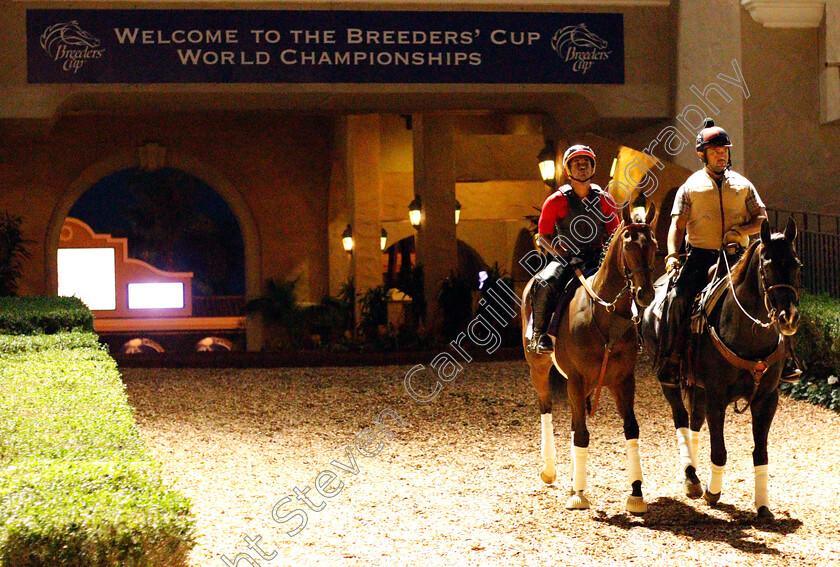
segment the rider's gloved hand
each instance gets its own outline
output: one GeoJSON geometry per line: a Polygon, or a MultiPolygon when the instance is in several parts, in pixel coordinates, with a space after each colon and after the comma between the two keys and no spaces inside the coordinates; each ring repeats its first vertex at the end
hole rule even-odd
{"type": "Polygon", "coordinates": [[[741,233],[739,229],[734,226],[724,233],[723,238],[723,245],[726,246],[732,244],[736,244],[745,247],[749,244],[749,237],[741,233]]]}
{"type": "Polygon", "coordinates": [[[680,268],[680,259],[675,255],[673,256],[668,256],[666,259],[665,270],[667,274],[671,274],[674,270],[680,268]]]}

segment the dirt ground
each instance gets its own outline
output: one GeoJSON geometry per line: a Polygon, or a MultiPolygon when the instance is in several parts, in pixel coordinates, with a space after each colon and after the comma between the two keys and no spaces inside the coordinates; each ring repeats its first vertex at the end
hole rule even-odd
{"type": "MultiPolygon", "coordinates": [[[[408,396],[403,384],[409,366],[302,369],[123,369],[123,375],[141,432],[172,483],[192,499],[197,519],[197,544],[189,559],[194,567],[230,565],[246,566],[370,566],[667,565],[840,565],[840,474],[840,445],[832,436],[840,431],[840,414],[783,397],[770,434],[770,496],[777,521],[769,525],[754,525],[750,418],[729,413],[725,432],[729,454],[720,504],[715,508],[683,496],[678,477],[678,453],[670,413],[655,380],[640,370],[636,400],[648,512],[644,517],[629,516],[623,509],[628,490],[622,429],[608,393],[590,423],[589,495],[592,510],[571,512],[564,509],[568,484],[569,409],[562,399],[554,407],[560,480],[549,487],[540,481],[540,418],[524,361],[469,364],[431,402],[421,403],[408,396]],[[390,407],[407,425],[384,420],[388,430],[373,427],[373,419],[390,407]],[[307,510],[307,525],[293,538],[285,533],[300,524],[292,513],[297,507],[307,510]],[[321,487],[335,492],[328,499],[316,493],[315,478],[322,470],[321,487]],[[344,448],[357,441],[368,456],[353,447],[354,467],[344,448]],[[294,498],[295,487],[302,493],[306,495],[316,512],[294,498]],[[275,513],[284,523],[272,520],[272,508],[288,497],[275,513]]],[[[700,441],[702,479],[708,475],[708,431],[700,441]]],[[[419,392],[432,390],[419,374],[413,385],[419,392]]]]}

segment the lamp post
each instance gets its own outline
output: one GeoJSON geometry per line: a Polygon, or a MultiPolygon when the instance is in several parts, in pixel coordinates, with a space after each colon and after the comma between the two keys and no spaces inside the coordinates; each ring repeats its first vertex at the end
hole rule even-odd
{"type": "Polygon", "coordinates": [[[352,229],[349,223],[346,228],[342,234],[342,245],[344,249],[348,254],[352,254],[352,251],[354,247],[354,243],[352,235],[352,229]]]}
{"type": "Polygon", "coordinates": [[[387,236],[388,236],[386,231],[383,227],[381,230],[380,241],[380,245],[381,251],[384,251],[387,245],[387,236]]]}
{"type": "Polygon", "coordinates": [[[545,184],[554,190],[557,186],[556,175],[556,166],[555,162],[556,156],[556,148],[553,140],[547,140],[544,147],[539,153],[537,157],[541,176],[545,184]]]}
{"type": "Polygon", "coordinates": [[[419,228],[421,222],[422,212],[422,205],[421,200],[419,196],[415,196],[415,197],[408,206],[409,210],[409,219],[413,227],[419,228]]]}

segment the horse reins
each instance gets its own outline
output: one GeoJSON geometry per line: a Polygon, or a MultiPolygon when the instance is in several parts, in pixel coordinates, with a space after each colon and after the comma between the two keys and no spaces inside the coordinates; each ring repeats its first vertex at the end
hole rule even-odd
{"type": "MultiPolygon", "coordinates": [[[[604,340],[604,352],[598,382],[588,417],[593,417],[597,409],[610,354],[615,342],[625,334],[630,325],[638,325],[641,320],[633,291],[633,276],[643,271],[652,271],[652,267],[646,264],[638,267],[631,271],[627,265],[627,260],[622,247],[622,264],[624,269],[625,285],[618,293],[612,302],[605,301],[593,290],[579,268],[575,268],[575,273],[592,301],[593,317],[593,322],[604,340]],[[620,298],[630,290],[631,302],[631,317],[622,327],[621,332],[613,339],[610,332],[611,328],[607,330],[610,336],[606,336],[595,319],[594,312],[594,307],[596,303],[604,307],[607,313],[613,313],[620,298]]],[[[624,227],[622,234],[630,228],[650,227],[647,223],[631,223],[624,227]]]]}

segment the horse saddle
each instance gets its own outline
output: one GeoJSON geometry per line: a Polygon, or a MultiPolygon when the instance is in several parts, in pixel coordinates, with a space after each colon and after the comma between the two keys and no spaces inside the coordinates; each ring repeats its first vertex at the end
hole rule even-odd
{"type": "MultiPolygon", "coordinates": [[[[580,281],[574,274],[565,287],[561,294],[558,302],[548,326],[547,333],[552,336],[556,337],[558,332],[561,319],[563,313],[568,306],[576,291],[581,285],[580,281]]],[[[583,276],[587,278],[596,273],[598,269],[596,266],[592,268],[586,268],[582,270],[583,276]]]]}
{"type": "Polygon", "coordinates": [[[728,275],[712,281],[702,290],[693,306],[690,317],[690,327],[692,333],[697,334],[704,332],[705,326],[705,314],[710,313],[726,291],[729,280],[728,275]]]}

